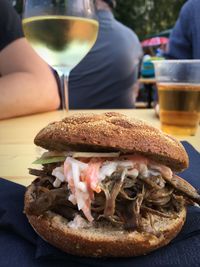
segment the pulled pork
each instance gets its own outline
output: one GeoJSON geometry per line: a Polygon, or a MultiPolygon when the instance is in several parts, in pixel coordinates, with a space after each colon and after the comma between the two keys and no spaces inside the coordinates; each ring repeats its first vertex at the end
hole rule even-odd
{"type": "MultiPolygon", "coordinates": [[[[97,226],[103,221],[111,224],[115,227],[120,227],[129,231],[134,231],[134,230],[146,232],[156,235],[159,235],[154,226],[154,215],[165,218],[176,218],[179,211],[186,205],[194,205],[194,203],[200,203],[200,197],[196,191],[192,193],[185,183],[181,185],[182,179],[174,175],[172,180],[168,180],[160,174],[147,177],[140,174],[136,177],[136,175],[132,175],[125,167],[120,167],[111,174],[101,181],[100,186],[101,192],[94,192],[94,196],[91,205],[91,213],[94,219],[93,224],[97,226]]],[[[57,189],[53,185],[56,178],[51,174],[53,169],[59,164],[47,164],[41,171],[30,169],[31,174],[41,176],[33,182],[34,190],[33,201],[26,212],[30,214],[40,215],[50,210],[55,212],[71,221],[78,214],[84,217],[84,214],[68,199],[70,194],[69,189],[66,182],[62,182],[57,189]]]]}

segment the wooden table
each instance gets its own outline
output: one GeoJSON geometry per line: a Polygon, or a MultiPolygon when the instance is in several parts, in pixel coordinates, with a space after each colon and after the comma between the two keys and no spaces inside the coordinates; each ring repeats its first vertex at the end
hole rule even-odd
{"type": "MultiPolygon", "coordinates": [[[[28,168],[34,166],[30,164],[37,158],[41,155],[42,149],[37,147],[33,144],[33,140],[35,136],[40,129],[44,127],[50,122],[62,119],[64,117],[71,114],[77,113],[77,111],[70,111],[68,114],[63,111],[54,111],[56,112],[45,113],[37,115],[29,116],[18,118],[0,121],[0,176],[7,179],[24,185],[28,185],[34,177],[28,174],[28,168]]],[[[142,109],[138,110],[134,109],[135,110],[118,110],[118,112],[121,112],[130,116],[134,116],[147,121],[153,125],[159,128],[159,120],[155,116],[154,110],[146,109],[142,109]]],[[[200,127],[195,137],[186,137],[188,138],[180,137],[177,139],[181,140],[186,140],[192,144],[196,149],[200,151],[200,127]]],[[[103,112],[106,110],[96,111],[87,111],[89,112],[98,113],[103,112]]]]}
{"type": "Polygon", "coordinates": [[[141,77],[140,79],[139,77],[139,82],[146,84],[155,84],[156,83],[156,79],[154,78],[145,78],[141,77]]]}
{"type": "Polygon", "coordinates": [[[157,84],[156,83],[156,79],[154,78],[143,78],[141,77],[138,81],[141,83],[143,83],[145,88],[147,92],[147,108],[152,108],[153,94],[153,85],[157,84]]]}

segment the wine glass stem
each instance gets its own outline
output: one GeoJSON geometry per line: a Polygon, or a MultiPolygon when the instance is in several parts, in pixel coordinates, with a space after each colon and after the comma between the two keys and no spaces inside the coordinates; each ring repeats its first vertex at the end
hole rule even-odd
{"type": "Polygon", "coordinates": [[[61,107],[62,109],[67,111],[69,110],[68,95],[68,80],[66,75],[65,74],[61,74],[63,75],[60,75],[61,87],[61,107]]]}

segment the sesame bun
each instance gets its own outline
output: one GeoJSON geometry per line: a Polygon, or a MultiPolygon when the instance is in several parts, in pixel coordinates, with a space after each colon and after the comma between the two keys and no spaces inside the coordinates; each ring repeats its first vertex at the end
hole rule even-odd
{"type": "Polygon", "coordinates": [[[134,118],[130,118],[122,114],[112,112],[97,115],[95,114],[79,114],[67,117],[61,121],[51,123],[37,134],[34,140],[35,144],[49,150],[64,151],[68,150],[79,151],[85,151],[89,152],[96,151],[119,151],[125,154],[131,154],[136,153],[147,157],[157,162],[165,165],[169,167],[174,171],[181,171],[188,167],[188,156],[182,144],[171,136],[165,134],[161,131],[142,121],[134,118]]]}
{"type": "MultiPolygon", "coordinates": [[[[153,215],[155,223],[155,229],[161,232],[159,236],[147,233],[135,231],[131,232],[106,225],[105,224],[98,228],[92,227],[81,229],[75,229],[69,228],[67,219],[55,213],[49,211],[39,216],[26,214],[27,217],[30,223],[38,234],[46,241],[67,253],[80,256],[95,257],[128,257],[142,255],[146,254],[167,244],[179,233],[185,221],[186,215],[186,209],[182,208],[177,214],[177,217],[173,218],[164,218],[157,215],[153,215]]],[[[33,198],[34,187],[32,184],[27,190],[25,196],[25,214],[33,198]]]]}

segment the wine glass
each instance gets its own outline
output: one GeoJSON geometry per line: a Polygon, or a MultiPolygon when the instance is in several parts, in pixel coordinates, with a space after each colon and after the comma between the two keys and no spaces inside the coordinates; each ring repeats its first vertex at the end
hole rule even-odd
{"type": "Polygon", "coordinates": [[[92,0],[24,0],[23,24],[24,34],[32,46],[41,57],[53,68],[57,71],[61,81],[61,104],[63,109],[68,109],[68,102],[67,79],[71,70],[82,60],[92,47],[96,40],[98,32],[98,22],[95,15],[95,8],[92,0]]]}

